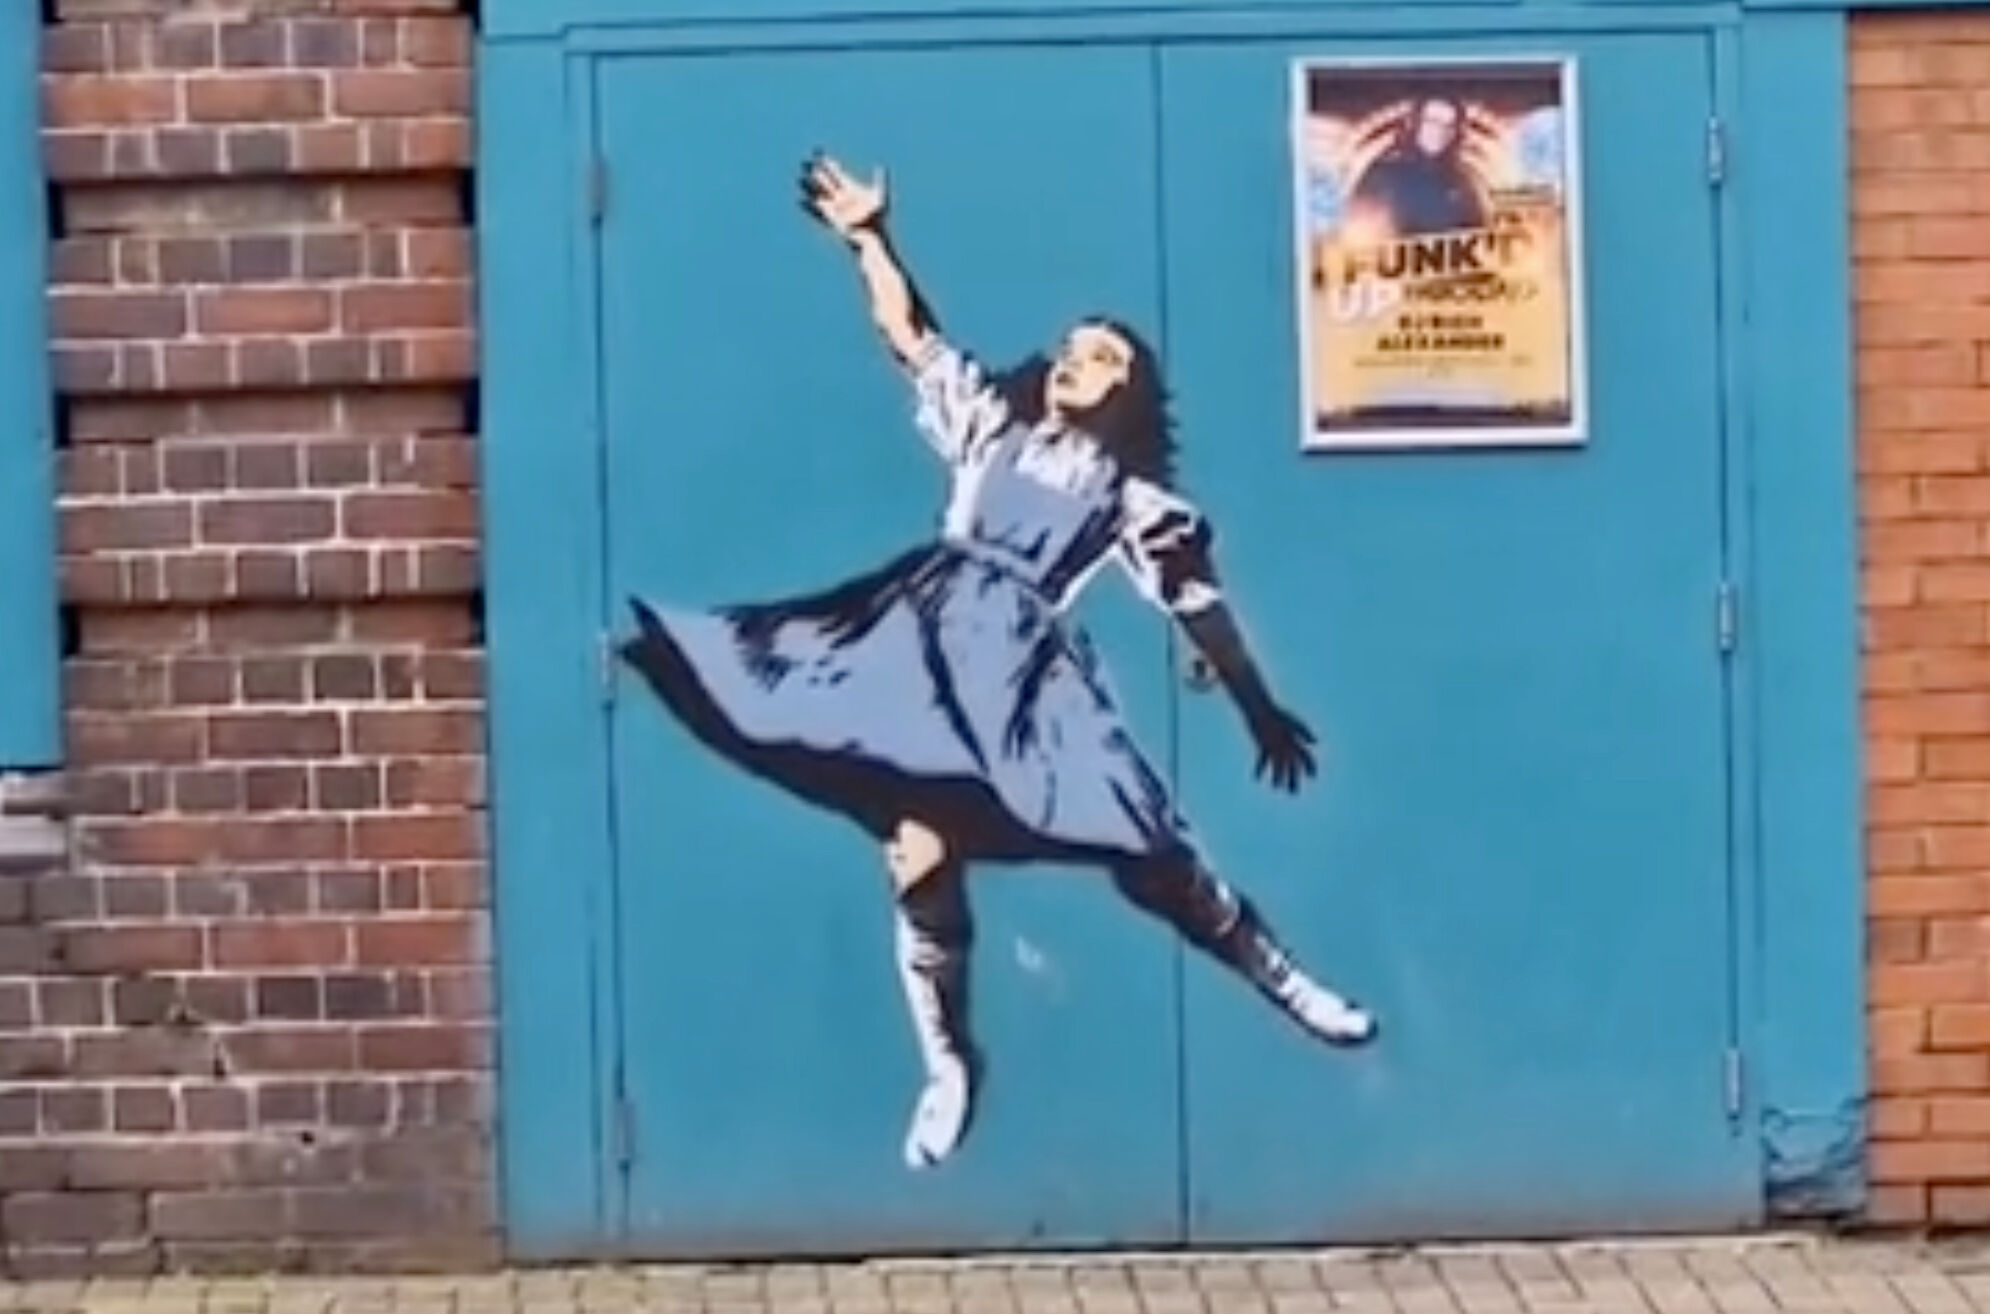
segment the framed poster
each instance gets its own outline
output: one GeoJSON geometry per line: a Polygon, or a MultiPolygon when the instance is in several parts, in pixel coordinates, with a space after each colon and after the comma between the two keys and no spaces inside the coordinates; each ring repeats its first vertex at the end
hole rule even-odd
{"type": "Polygon", "coordinates": [[[1579,123],[1573,62],[1560,56],[1495,59],[1301,60],[1294,69],[1293,107],[1305,448],[1309,450],[1580,445],[1586,436],[1579,123]]]}

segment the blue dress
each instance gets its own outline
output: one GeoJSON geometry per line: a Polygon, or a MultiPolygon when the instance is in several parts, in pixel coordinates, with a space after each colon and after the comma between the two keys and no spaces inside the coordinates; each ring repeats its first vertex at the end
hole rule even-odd
{"type": "Polygon", "coordinates": [[[1133,739],[1099,658],[1067,609],[1103,562],[1115,560],[1153,604],[1180,616],[1217,602],[1205,519],[1173,492],[1127,473],[1100,444],[1075,429],[1018,422],[974,358],[934,339],[913,366],[917,426],[952,473],[940,537],[866,575],[813,596],[700,612],[631,600],[639,629],[622,653],[691,732],[727,760],[818,806],[842,814],[881,840],[910,818],[941,832],[961,859],[1125,861],[1188,850],[1189,833],[1161,777],[1133,739]]]}

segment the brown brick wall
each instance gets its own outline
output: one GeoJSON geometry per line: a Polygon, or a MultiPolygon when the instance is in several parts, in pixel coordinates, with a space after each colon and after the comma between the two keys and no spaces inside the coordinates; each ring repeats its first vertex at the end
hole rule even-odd
{"type": "Polygon", "coordinates": [[[46,147],[59,213],[51,303],[68,444],[63,454],[63,579],[77,650],[66,666],[74,862],[21,879],[0,946],[0,1236],[15,1271],[471,1263],[493,1253],[491,1061],[470,260],[465,207],[472,33],[454,0],[305,0],[230,6],[261,17],[222,17],[179,0],[61,0],[45,46],[46,147]]]}
{"type": "Polygon", "coordinates": [[[1969,1225],[1990,1224],[1990,12],[1858,16],[1851,37],[1853,199],[1869,816],[1873,1219],[1883,1223],[1969,1225]]]}

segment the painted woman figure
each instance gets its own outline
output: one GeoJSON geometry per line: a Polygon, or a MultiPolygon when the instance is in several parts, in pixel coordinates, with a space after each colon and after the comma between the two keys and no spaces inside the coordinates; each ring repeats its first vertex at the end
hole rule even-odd
{"type": "Polygon", "coordinates": [[[818,156],[803,167],[804,200],[814,216],[849,245],[884,343],[912,382],[918,428],[952,474],[938,539],[817,596],[690,612],[631,602],[639,630],[620,652],[680,721],[714,753],[812,804],[849,818],[881,844],[895,889],[898,964],[927,1076],[904,1144],[907,1163],[926,1167],[947,1157],[966,1134],[984,1061],[971,1030],[968,993],[972,923],[964,877],[968,863],[1075,863],[1105,870],[1125,897],[1243,978],[1308,1033],[1331,1044],[1360,1044],[1376,1031],[1370,1015],[1301,972],[1250,903],[1211,872],[1158,774],[1136,745],[1086,636],[1064,613],[1102,562],[1117,560],[1145,596],[1172,614],[1220,676],[1257,744],[1259,774],[1288,792],[1313,771],[1310,731],[1269,694],[1216,587],[1209,524],[1171,488],[1171,442],[1163,388],[1153,351],[1128,327],[1100,318],[1072,328],[1055,355],[995,376],[947,340],[898,259],[887,232],[884,182],[856,181],[833,161],[818,156]]]}

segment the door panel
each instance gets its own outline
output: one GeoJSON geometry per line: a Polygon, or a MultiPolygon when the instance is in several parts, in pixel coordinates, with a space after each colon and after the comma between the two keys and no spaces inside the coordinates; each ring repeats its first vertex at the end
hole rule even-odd
{"type": "Polygon", "coordinates": [[[1218,867],[1254,896],[1302,958],[1379,1014],[1379,1040],[1354,1054],[1319,1050],[1217,974],[1192,966],[1186,979],[1190,1233],[1200,1241],[1381,1238],[1742,1223],[1756,1214],[1758,1173],[1750,1141],[1729,1126],[1724,1103],[1731,996],[1725,677],[1714,626],[1723,537],[1716,249],[1703,146],[1712,105],[1709,45],[1696,35],[1621,35],[1555,43],[1579,56],[1588,286],[1589,444],[1570,451],[1302,455],[1288,98],[1292,57],[1326,51],[1265,45],[1169,49],[1162,67],[1169,363],[1179,400],[1187,487],[1216,518],[1224,577],[1278,693],[1322,733],[1324,773],[1294,802],[1255,785],[1243,727],[1218,694],[1189,695],[1183,707],[1183,798],[1218,867]]]}
{"type": "MultiPolygon", "coordinates": [[[[898,243],[952,337],[1001,364],[1049,342],[1071,320],[1102,307],[1152,327],[1159,314],[1158,188],[1151,56],[1131,49],[931,49],[613,59],[598,70],[598,131],[612,182],[600,246],[612,628],[624,632],[628,592],[683,608],[782,599],[827,588],[929,540],[937,528],[945,471],[912,430],[910,392],[879,348],[847,253],[797,209],[797,165],[815,147],[889,170],[898,243]]],[[[977,873],[976,1013],[991,1072],[982,1111],[958,1157],[924,1174],[902,1166],[900,1140],[922,1077],[894,967],[889,888],[882,857],[864,833],[737,771],[693,741],[633,679],[624,679],[614,716],[622,1038],[636,1152],[627,1179],[627,1247],[645,1253],[736,1253],[1163,1241],[1180,1233],[1178,986],[1175,949],[1089,873],[1000,869],[977,873]]],[[[1172,732],[1163,625],[1125,591],[1096,589],[1084,615],[1152,752],[1164,759],[1172,732]]]]}

